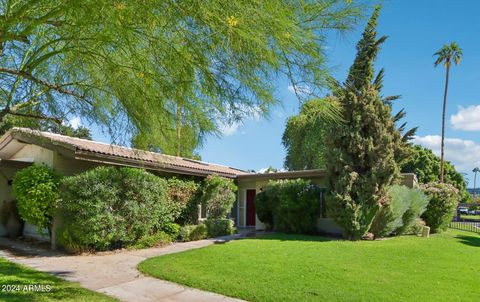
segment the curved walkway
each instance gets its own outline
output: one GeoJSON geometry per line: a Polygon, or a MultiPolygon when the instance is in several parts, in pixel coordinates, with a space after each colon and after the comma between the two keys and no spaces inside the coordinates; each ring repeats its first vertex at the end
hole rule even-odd
{"type": "Polygon", "coordinates": [[[148,302],[153,301],[242,301],[213,293],[186,287],[170,282],[146,276],[140,273],[137,269],[139,263],[148,258],[204,247],[219,242],[240,238],[236,235],[214,239],[210,239],[192,242],[176,243],[163,247],[140,250],[123,251],[98,255],[82,255],[74,256],[52,251],[35,248],[20,242],[13,242],[4,238],[0,238],[0,247],[9,247],[0,251],[0,256],[17,263],[45,272],[52,274],[70,281],[79,282],[83,287],[110,295],[122,301],[148,302]]]}

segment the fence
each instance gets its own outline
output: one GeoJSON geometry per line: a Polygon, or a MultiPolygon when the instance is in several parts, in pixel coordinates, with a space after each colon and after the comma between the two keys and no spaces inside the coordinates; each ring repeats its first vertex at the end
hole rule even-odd
{"type": "Polygon", "coordinates": [[[478,210],[474,211],[462,205],[457,208],[456,214],[453,218],[449,225],[450,228],[455,229],[478,233],[480,233],[480,211],[478,210]]]}

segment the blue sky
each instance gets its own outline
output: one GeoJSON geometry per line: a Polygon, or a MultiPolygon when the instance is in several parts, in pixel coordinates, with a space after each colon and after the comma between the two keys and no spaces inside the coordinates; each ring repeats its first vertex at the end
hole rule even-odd
{"type": "MultiPolygon", "coordinates": [[[[394,0],[384,1],[378,28],[379,34],[389,36],[380,53],[377,62],[377,68],[386,68],[383,95],[402,95],[402,99],[397,101],[393,108],[395,112],[402,108],[407,110],[406,120],[411,127],[418,126],[416,142],[426,146],[438,154],[440,145],[439,138],[441,131],[441,113],[445,72],[444,67],[433,68],[433,55],[443,44],[455,41],[463,48],[464,56],[459,66],[452,67],[447,108],[446,147],[446,158],[454,163],[459,171],[468,173],[467,177],[473,186],[473,177],[470,171],[476,166],[480,166],[480,99],[479,95],[480,77],[480,19],[478,15],[480,8],[480,1],[454,1],[438,0],[432,1],[394,0]]],[[[299,102],[289,90],[287,81],[280,81],[277,92],[281,100],[281,104],[275,108],[268,119],[250,119],[241,124],[225,128],[222,138],[209,137],[200,152],[203,160],[244,169],[258,170],[270,166],[282,169],[285,152],[280,142],[286,119],[290,116],[298,112],[299,102]]],[[[328,40],[329,64],[336,78],[343,81],[355,55],[355,45],[365,24],[363,21],[353,33],[339,35],[331,35],[328,40]]],[[[94,130],[94,139],[109,142],[106,138],[94,130]]]]}

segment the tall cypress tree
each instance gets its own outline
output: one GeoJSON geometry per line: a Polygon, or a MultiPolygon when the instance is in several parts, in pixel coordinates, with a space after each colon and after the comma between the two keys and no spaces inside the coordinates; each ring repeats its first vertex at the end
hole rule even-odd
{"type": "Polygon", "coordinates": [[[331,216],[343,228],[345,237],[352,240],[358,240],[367,233],[374,217],[380,206],[388,202],[386,191],[387,187],[397,181],[400,175],[396,160],[396,156],[405,145],[392,117],[390,104],[381,98],[380,91],[383,74],[383,70],[375,78],[374,63],[381,44],[386,40],[385,36],[377,38],[376,26],[380,8],[377,7],[367,25],[360,40],[357,45],[357,54],[345,83],[333,93],[343,107],[343,117],[345,123],[331,125],[326,135],[326,164],[330,193],[328,200],[328,209],[331,216]]]}

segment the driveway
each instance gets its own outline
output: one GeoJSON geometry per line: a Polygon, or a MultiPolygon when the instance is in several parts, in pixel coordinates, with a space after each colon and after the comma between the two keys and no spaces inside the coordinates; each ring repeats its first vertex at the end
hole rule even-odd
{"type": "Polygon", "coordinates": [[[148,258],[204,247],[219,241],[224,241],[239,238],[235,236],[181,243],[176,243],[163,247],[140,250],[112,252],[99,255],[82,255],[74,256],[48,250],[39,249],[20,242],[13,242],[5,238],[0,238],[0,247],[10,247],[0,250],[0,256],[17,263],[45,272],[52,274],[70,281],[79,282],[83,287],[110,295],[122,301],[136,301],[140,302],[161,301],[241,301],[239,300],[208,292],[186,287],[173,283],[149,277],[142,274],[136,269],[138,264],[148,258]],[[13,251],[21,251],[19,254],[13,251]]]}

